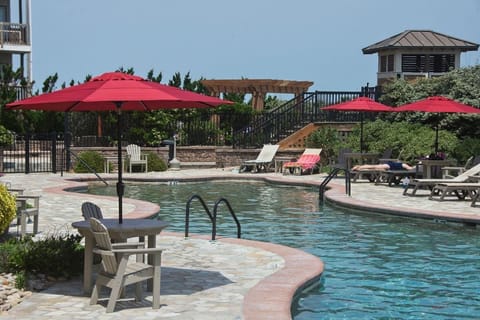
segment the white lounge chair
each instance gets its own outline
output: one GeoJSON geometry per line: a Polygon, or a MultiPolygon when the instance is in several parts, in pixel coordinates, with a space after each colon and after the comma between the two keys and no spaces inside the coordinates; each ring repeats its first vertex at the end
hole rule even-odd
{"type": "Polygon", "coordinates": [[[132,166],[135,165],[140,165],[145,167],[145,172],[149,171],[148,170],[148,156],[145,154],[141,154],[141,149],[138,145],[132,144],[131,144],[126,147],[128,164],[129,164],[129,172],[132,172],[132,166]]]}
{"type": "Polygon", "coordinates": [[[262,149],[259,154],[255,160],[250,160],[244,161],[239,170],[241,172],[249,171],[254,172],[258,172],[262,171],[266,172],[272,167],[274,158],[277,151],[278,151],[279,145],[264,145],[262,149]]]}
{"type": "Polygon", "coordinates": [[[431,191],[435,185],[443,183],[462,183],[469,182],[469,176],[479,175],[480,171],[480,164],[478,164],[473,167],[455,177],[451,179],[415,179],[411,181],[405,188],[403,194],[404,195],[415,195],[418,189],[427,188],[431,191]],[[410,188],[412,190],[411,194],[407,192],[410,188]]]}

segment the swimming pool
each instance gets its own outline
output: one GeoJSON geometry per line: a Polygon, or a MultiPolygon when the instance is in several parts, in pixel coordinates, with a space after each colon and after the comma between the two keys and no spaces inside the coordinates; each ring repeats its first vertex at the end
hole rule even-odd
{"type": "MultiPolygon", "coordinates": [[[[171,222],[170,230],[184,232],[185,203],[193,193],[199,194],[211,208],[216,200],[221,197],[228,199],[242,224],[242,238],[279,243],[304,250],[320,257],[325,263],[325,271],[319,286],[301,295],[294,309],[294,319],[477,319],[480,312],[480,238],[479,230],[458,225],[437,223],[430,221],[364,213],[356,213],[329,207],[319,207],[317,189],[311,188],[278,185],[260,182],[217,181],[196,183],[127,185],[125,196],[154,202],[161,205],[160,219],[171,222]]],[[[211,228],[198,202],[193,201],[191,216],[191,232],[210,234],[211,228]]],[[[219,209],[218,234],[235,237],[236,229],[226,210],[219,209]]],[[[89,193],[115,195],[115,187],[99,187],[91,186],[89,193]]]]}

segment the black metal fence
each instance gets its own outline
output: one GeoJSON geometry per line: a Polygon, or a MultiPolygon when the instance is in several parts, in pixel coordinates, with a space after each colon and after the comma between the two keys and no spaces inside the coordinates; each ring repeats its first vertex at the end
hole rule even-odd
{"type": "MultiPolygon", "coordinates": [[[[377,88],[364,87],[361,91],[318,91],[311,93],[305,93],[301,96],[289,101],[275,109],[267,110],[260,114],[221,112],[214,111],[202,112],[199,116],[193,117],[187,114],[184,118],[180,117],[161,126],[163,131],[169,134],[168,140],[172,138],[173,134],[177,134],[177,144],[181,146],[202,145],[232,146],[236,148],[252,148],[259,147],[266,143],[276,143],[308,124],[314,122],[355,122],[360,121],[360,113],[350,112],[322,111],[323,107],[349,100],[361,96],[367,96],[377,100],[380,94],[377,88]]],[[[109,134],[100,137],[95,135],[75,135],[76,130],[88,128],[88,132],[95,131],[98,119],[98,115],[92,113],[82,116],[79,120],[73,121],[71,129],[75,133],[72,138],[67,134],[65,143],[63,135],[54,133],[16,136],[13,144],[1,151],[0,172],[55,172],[60,171],[65,163],[69,163],[68,153],[64,151],[68,146],[91,147],[109,147],[115,145],[116,139],[113,133],[115,124],[111,122],[102,129],[109,134]]],[[[138,119],[133,115],[125,117],[124,129],[146,128],[142,118],[138,119]]],[[[124,134],[122,141],[124,145],[131,143],[144,145],[142,136],[131,135],[128,130],[121,130],[124,134]]],[[[142,131],[154,131],[154,126],[142,131]]],[[[160,139],[157,145],[162,145],[160,139]]]]}
{"type": "Polygon", "coordinates": [[[56,172],[62,168],[64,143],[63,138],[54,133],[48,134],[40,134],[19,136],[15,136],[14,142],[11,146],[0,149],[0,172],[7,173],[23,173],[46,172],[56,172]]]}

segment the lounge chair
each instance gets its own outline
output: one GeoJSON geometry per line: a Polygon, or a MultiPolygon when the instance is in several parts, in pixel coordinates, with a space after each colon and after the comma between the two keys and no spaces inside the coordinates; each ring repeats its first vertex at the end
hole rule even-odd
{"type": "Polygon", "coordinates": [[[331,168],[334,169],[336,168],[341,169],[346,169],[347,167],[347,159],[345,155],[347,153],[351,153],[352,150],[349,148],[343,148],[339,150],[338,158],[336,163],[331,164],[331,168]]]}
{"type": "Polygon", "coordinates": [[[409,170],[404,169],[398,170],[374,170],[376,169],[368,170],[351,170],[350,175],[353,183],[357,181],[355,180],[365,177],[371,182],[373,182],[377,185],[382,183],[386,183],[390,186],[397,185],[406,177],[413,179],[417,178],[422,175],[421,170],[418,166],[416,168],[409,170]]]}
{"type": "Polygon", "coordinates": [[[101,270],[97,276],[96,282],[92,292],[90,303],[92,305],[96,304],[98,300],[101,287],[105,286],[110,288],[111,291],[106,310],[107,313],[113,312],[117,301],[125,287],[131,284],[136,284],[135,292],[137,301],[140,301],[142,297],[142,282],[149,279],[153,279],[153,291],[152,289],[153,300],[152,307],[157,310],[160,306],[160,289],[161,267],[161,259],[162,249],[158,248],[138,248],[139,243],[116,243],[112,244],[110,236],[106,227],[98,220],[94,218],[90,218],[90,227],[95,239],[96,245],[93,252],[101,255],[102,259],[102,266],[101,270]],[[137,255],[140,254],[148,254],[153,256],[153,265],[133,261],[128,259],[132,255],[137,255]]]}
{"type": "Polygon", "coordinates": [[[441,201],[445,200],[445,197],[451,196],[455,196],[458,200],[463,200],[469,197],[472,199],[473,203],[475,203],[477,195],[480,189],[480,183],[477,182],[473,183],[459,183],[445,182],[436,184],[432,189],[429,198],[431,200],[437,200],[441,201]]]}
{"type": "Polygon", "coordinates": [[[239,172],[244,172],[248,171],[255,172],[259,172],[261,171],[266,172],[271,169],[276,152],[278,151],[279,145],[268,145],[268,144],[263,146],[263,147],[259,154],[255,160],[250,160],[244,161],[240,167],[239,172]]]}
{"type": "Polygon", "coordinates": [[[468,159],[463,167],[459,166],[449,166],[443,167],[441,168],[442,172],[442,178],[446,179],[447,178],[453,178],[458,175],[464,172],[474,166],[480,163],[480,156],[478,155],[474,157],[473,156],[468,159]]]}
{"type": "Polygon", "coordinates": [[[148,170],[148,156],[145,154],[141,154],[141,149],[138,145],[132,144],[131,144],[126,147],[128,164],[129,164],[129,172],[132,172],[132,166],[137,165],[144,166],[145,168],[145,172],[149,171],[148,170]]]}
{"type": "Polygon", "coordinates": [[[455,177],[451,179],[414,179],[408,184],[404,190],[403,195],[415,195],[418,189],[423,189],[427,188],[431,191],[434,186],[438,184],[445,183],[462,183],[469,182],[469,176],[473,176],[480,173],[480,164],[478,164],[473,167],[455,177]],[[413,189],[412,190],[411,194],[407,194],[409,189],[413,189]]]}
{"type": "Polygon", "coordinates": [[[320,154],[322,150],[321,148],[317,149],[313,148],[306,148],[303,153],[296,161],[292,161],[288,162],[283,165],[283,173],[289,172],[300,175],[306,173],[312,174],[315,169],[318,168],[318,164],[321,158],[320,154]]]}

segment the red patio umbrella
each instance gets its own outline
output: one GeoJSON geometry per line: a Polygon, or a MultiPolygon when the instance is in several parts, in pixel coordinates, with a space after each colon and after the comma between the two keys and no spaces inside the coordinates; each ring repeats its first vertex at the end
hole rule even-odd
{"type": "Polygon", "coordinates": [[[370,98],[366,97],[359,97],[352,100],[337,104],[322,108],[322,110],[341,111],[353,111],[360,112],[361,117],[361,121],[360,152],[363,152],[363,124],[364,116],[363,112],[388,112],[394,109],[390,107],[377,102],[370,98]]]}
{"type": "MultiPolygon", "coordinates": [[[[431,96],[431,97],[411,103],[403,105],[399,107],[393,108],[393,111],[400,112],[418,112],[441,113],[480,113],[480,109],[461,103],[443,96],[431,96]]],[[[438,129],[439,131],[438,124],[436,125],[435,150],[436,155],[438,151],[438,129]]]]}
{"type": "MultiPolygon", "coordinates": [[[[232,102],[213,97],[207,96],[146,80],[140,77],[118,72],[109,72],[93,78],[87,82],[50,93],[44,94],[7,104],[6,109],[13,110],[37,110],[62,112],[109,111],[117,111],[118,163],[122,164],[121,143],[121,127],[120,123],[122,111],[148,111],[171,108],[195,108],[214,107],[224,104],[233,104],[232,102]]],[[[117,193],[119,201],[119,223],[122,223],[122,200],[124,192],[124,186],[122,180],[122,166],[119,164],[117,188],[117,193]]]]}

